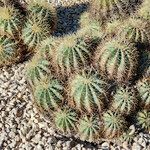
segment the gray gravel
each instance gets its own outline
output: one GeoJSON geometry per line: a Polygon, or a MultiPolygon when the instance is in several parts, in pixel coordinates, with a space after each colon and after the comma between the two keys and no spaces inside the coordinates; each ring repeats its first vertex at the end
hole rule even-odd
{"type": "MultiPolygon", "coordinates": [[[[0,71],[0,150],[150,150],[150,134],[141,133],[136,137],[134,139],[132,146],[129,146],[126,142],[122,143],[115,143],[107,141],[103,141],[98,144],[84,142],[70,137],[65,137],[61,135],[58,135],[50,125],[49,121],[43,118],[43,117],[34,106],[34,104],[30,89],[28,88],[26,80],[24,74],[25,70],[24,69],[26,63],[22,64],[14,65],[9,68],[1,68],[0,71]]],[[[64,1],[58,0],[59,1],[53,0],[58,8],[57,10],[59,14],[59,26],[54,35],[59,36],[73,32],[76,32],[79,27],[78,21],[81,15],[87,8],[87,4],[78,5],[78,2],[76,1],[77,4],[68,8],[68,4],[67,0],[62,0],[64,1]]],[[[74,3],[73,1],[70,3],[74,3]]]]}

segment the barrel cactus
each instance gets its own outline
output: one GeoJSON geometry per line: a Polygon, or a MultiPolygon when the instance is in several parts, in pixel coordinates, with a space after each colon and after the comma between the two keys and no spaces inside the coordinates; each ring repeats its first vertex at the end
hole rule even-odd
{"type": "Polygon", "coordinates": [[[26,67],[26,75],[28,80],[31,84],[31,85],[38,81],[39,80],[44,76],[49,73],[49,62],[45,59],[41,57],[41,56],[37,54],[38,55],[35,55],[33,59],[29,61],[26,67]]]}
{"type": "Polygon", "coordinates": [[[45,1],[39,0],[35,0],[37,1],[30,1],[28,4],[28,9],[31,15],[37,15],[42,18],[46,19],[48,23],[50,26],[51,31],[53,31],[56,25],[57,17],[56,11],[54,7],[53,8],[52,4],[45,1]]]}
{"type": "Polygon", "coordinates": [[[22,28],[23,22],[23,17],[17,8],[13,7],[15,6],[3,5],[5,6],[1,6],[0,9],[0,29],[5,32],[9,34],[15,38],[19,35],[22,28]]]}
{"type": "Polygon", "coordinates": [[[114,96],[113,97],[112,107],[114,111],[119,111],[117,112],[123,114],[127,115],[134,111],[137,103],[138,102],[135,96],[135,94],[134,90],[128,87],[121,87],[119,88],[118,88],[114,96]]]}
{"type": "Polygon", "coordinates": [[[109,138],[113,138],[118,137],[123,133],[126,127],[126,123],[125,120],[122,115],[119,114],[115,112],[108,110],[110,111],[105,112],[102,117],[104,126],[104,136],[109,138]]]}
{"type": "Polygon", "coordinates": [[[148,22],[140,18],[133,17],[129,18],[126,22],[125,20],[124,26],[121,27],[120,32],[121,35],[120,36],[125,38],[123,39],[127,39],[133,41],[131,42],[142,43],[147,44],[150,40],[150,26],[148,22]]]}
{"type": "Polygon", "coordinates": [[[56,79],[51,78],[53,77],[48,77],[46,76],[42,78],[37,82],[37,83],[35,87],[34,93],[35,99],[38,105],[39,106],[46,110],[52,110],[57,109],[62,102],[63,100],[63,87],[60,82],[56,79]]]}
{"type": "Polygon", "coordinates": [[[70,81],[69,87],[70,91],[70,95],[74,101],[74,102],[76,106],[79,110],[83,110],[85,109],[90,113],[96,109],[99,111],[102,111],[103,106],[103,102],[105,99],[105,93],[107,86],[107,84],[97,73],[91,72],[90,71],[86,73],[84,70],[83,73],[81,73],[74,75],[70,81]]]}
{"type": "Polygon", "coordinates": [[[12,63],[16,61],[17,55],[18,53],[19,55],[18,51],[18,47],[16,42],[12,39],[4,35],[0,35],[0,66],[7,65],[12,63]]]}
{"type": "Polygon", "coordinates": [[[145,106],[143,107],[149,107],[150,109],[150,81],[149,77],[145,78],[145,76],[143,79],[138,81],[137,86],[138,91],[141,99],[141,103],[145,106]]]}
{"type": "Polygon", "coordinates": [[[62,74],[69,74],[75,71],[79,71],[79,70],[87,65],[89,59],[90,53],[89,48],[88,50],[88,45],[84,39],[85,38],[77,38],[76,35],[69,35],[63,39],[61,44],[60,45],[56,50],[56,59],[57,65],[58,65],[60,69],[62,74]]]}
{"type": "Polygon", "coordinates": [[[44,40],[48,37],[49,37],[50,33],[50,26],[46,20],[42,18],[35,15],[29,17],[27,22],[26,22],[25,26],[22,31],[22,38],[25,44],[28,45],[29,49],[35,48],[40,42],[44,40]]]}
{"type": "Polygon", "coordinates": [[[128,0],[115,0],[117,1],[111,0],[93,0],[91,4],[91,8],[90,10],[93,17],[95,18],[95,17],[103,23],[104,22],[109,19],[114,19],[116,16],[117,18],[125,15],[124,10],[126,10],[128,6],[129,8],[130,1],[128,0]]]}
{"type": "Polygon", "coordinates": [[[77,126],[76,128],[77,118],[77,113],[73,110],[69,108],[67,109],[68,108],[64,108],[62,109],[58,109],[54,114],[54,119],[55,125],[61,132],[66,133],[66,132],[68,133],[72,133],[76,130],[77,126]]]}
{"type": "Polygon", "coordinates": [[[97,48],[97,51],[95,55],[95,64],[99,64],[98,65],[102,73],[106,74],[110,79],[115,79],[119,82],[122,82],[131,79],[133,74],[134,74],[137,66],[137,63],[138,53],[136,49],[132,43],[116,39],[110,39],[110,40],[105,42],[97,48]]]}
{"type": "Polygon", "coordinates": [[[139,111],[137,115],[137,122],[141,127],[147,131],[150,131],[150,111],[148,110],[141,110],[143,111],[139,111]]]}
{"type": "Polygon", "coordinates": [[[101,123],[99,118],[94,116],[89,117],[85,115],[84,117],[83,117],[79,120],[78,131],[79,136],[81,140],[92,142],[96,140],[97,140],[98,136],[99,137],[101,129],[101,123]]]}

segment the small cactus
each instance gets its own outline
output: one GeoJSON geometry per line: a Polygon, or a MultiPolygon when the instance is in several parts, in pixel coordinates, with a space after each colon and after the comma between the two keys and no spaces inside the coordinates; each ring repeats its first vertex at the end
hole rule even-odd
{"type": "Polygon", "coordinates": [[[148,22],[140,18],[132,17],[128,19],[120,29],[120,36],[124,38],[125,39],[133,41],[131,42],[142,43],[148,43],[150,40],[150,26],[148,22]]]}
{"type": "Polygon", "coordinates": [[[80,139],[85,141],[94,142],[99,137],[101,129],[100,122],[99,118],[98,117],[90,116],[92,117],[85,116],[79,120],[78,132],[80,139]]]}
{"type": "Polygon", "coordinates": [[[18,52],[18,48],[17,44],[13,39],[9,38],[8,37],[4,35],[0,35],[0,66],[7,65],[12,63],[16,61],[16,59],[18,52]]]}
{"type": "Polygon", "coordinates": [[[30,60],[26,67],[26,74],[28,81],[32,84],[30,85],[34,84],[37,80],[40,80],[44,75],[49,73],[49,62],[43,58],[39,55],[38,54],[34,56],[31,61],[30,60]]]}
{"type": "Polygon", "coordinates": [[[55,8],[52,6],[52,3],[49,3],[45,1],[39,0],[35,0],[37,1],[30,1],[28,5],[28,9],[31,15],[37,15],[42,18],[47,20],[47,21],[50,26],[51,31],[53,31],[56,25],[57,17],[55,8]]]}
{"type": "Polygon", "coordinates": [[[37,83],[35,87],[34,93],[35,99],[38,105],[42,107],[46,110],[52,110],[58,108],[58,106],[62,103],[63,99],[62,93],[63,89],[63,87],[58,80],[51,78],[46,76],[41,79],[37,83]]]}
{"type": "Polygon", "coordinates": [[[143,111],[138,112],[137,117],[138,124],[144,129],[147,131],[150,131],[150,111],[146,110],[141,110],[143,111]]]}
{"type": "Polygon", "coordinates": [[[35,16],[31,16],[26,23],[24,29],[23,27],[22,35],[22,39],[23,39],[25,44],[29,46],[28,47],[32,49],[33,48],[34,48],[40,43],[48,37],[49,37],[50,33],[50,27],[46,20],[40,17],[35,16]]]}
{"type": "Polygon", "coordinates": [[[4,5],[3,7],[0,7],[0,29],[4,32],[8,33],[9,34],[14,38],[19,35],[20,31],[22,28],[23,21],[22,17],[23,18],[21,14],[18,9],[13,6],[8,6],[4,5]]]}
{"type": "Polygon", "coordinates": [[[110,111],[105,112],[102,117],[104,125],[104,136],[110,138],[112,138],[119,137],[123,132],[126,127],[126,123],[125,120],[122,115],[119,114],[115,112],[113,112],[109,110],[110,111]]]}
{"type": "Polygon", "coordinates": [[[133,44],[128,42],[124,42],[116,39],[110,39],[112,40],[108,41],[105,42],[97,48],[96,56],[95,61],[96,59],[96,64],[98,63],[100,70],[107,76],[111,79],[115,79],[119,82],[127,81],[127,80],[131,79],[133,75],[135,72],[137,65],[138,52],[137,51],[133,44]]]}
{"type": "Polygon", "coordinates": [[[117,18],[122,16],[123,17],[125,15],[124,10],[127,9],[127,5],[129,8],[129,0],[115,0],[117,1],[111,0],[93,0],[91,4],[91,7],[90,12],[91,12],[93,17],[97,17],[95,18],[101,21],[99,22],[103,22],[102,23],[109,19],[113,19],[117,17],[117,18]]]}
{"type": "Polygon", "coordinates": [[[119,87],[121,88],[118,88],[114,96],[113,97],[112,108],[119,113],[127,115],[131,113],[133,110],[134,112],[137,102],[138,102],[135,96],[135,94],[132,88],[131,90],[129,87],[122,88],[124,87],[119,87]]]}
{"type": "Polygon", "coordinates": [[[143,79],[138,81],[137,86],[138,91],[141,99],[141,103],[145,106],[143,107],[147,107],[150,108],[150,78],[149,77],[145,78],[145,76],[143,79]]]}
{"type": "Polygon", "coordinates": [[[101,111],[103,106],[103,100],[105,99],[104,94],[105,96],[105,92],[107,85],[105,81],[101,79],[98,74],[94,73],[93,73],[89,71],[88,73],[84,72],[81,74],[76,74],[70,81],[70,86],[69,84],[70,90],[70,94],[75,103],[76,107],[80,110],[82,110],[86,109],[89,113],[93,111],[94,109],[98,108],[98,111],[101,111]]]}
{"type": "Polygon", "coordinates": [[[69,109],[65,108],[64,109],[60,110],[62,109],[58,109],[58,111],[54,112],[54,119],[55,125],[61,132],[65,133],[68,132],[66,133],[71,133],[75,131],[76,129],[77,118],[77,114],[74,110],[67,108],[69,109]]]}
{"type": "Polygon", "coordinates": [[[58,65],[59,66],[62,73],[69,74],[73,72],[74,71],[78,71],[87,64],[89,59],[90,53],[89,48],[88,50],[88,45],[83,38],[78,38],[74,35],[69,35],[68,37],[64,38],[62,42],[58,48],[57,47],[56,54],[56,61],[58,65]]]}

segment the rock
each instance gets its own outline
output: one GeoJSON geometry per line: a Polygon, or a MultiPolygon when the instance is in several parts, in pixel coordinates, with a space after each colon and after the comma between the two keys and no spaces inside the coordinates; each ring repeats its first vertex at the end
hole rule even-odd
{"type": "Polygon", "coordinates": [[[137,143],[133,143],[132,150],[141,150],[143,148],[137,143]]]}

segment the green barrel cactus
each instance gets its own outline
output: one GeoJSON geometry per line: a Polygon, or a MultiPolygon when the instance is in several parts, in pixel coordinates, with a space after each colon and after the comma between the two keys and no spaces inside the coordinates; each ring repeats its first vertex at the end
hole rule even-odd
{"type": "Polygon", "coordinates": [[[34,94],[35,99],[38,105],[39,106],[46,110],[53,110],[58,108],[61,104],[63,100],[63,87],[60,82],[56,79],[54,79],[50,77],[44,76],[46,77],[41,78],[37,83],[35,87],[34,94]]]}
{"type": "Polygon", "coordinates": [[[7,33],[13,37],[13,38],[17,38],[15,37],[19,36],[20,32],[22,28],[23,22],[23,17],[19,11],[18,9],[13,6],[8,6],[4,5],[6,6],[0,7],[0,30],[2,30],[2,31],[7,33]]]}
{"type": "Polygon", "coordinates": [[[50,36],[50,26],[46,20],[41,17],[36,16],[34,15],[29,17],[27,22],[26,22],[25,26],[22,31],[22,38],[25,44],[28,45],[29,49],[35,48],[37,45],[50,36]]]}
{"type": "Polygon", "coordinates": [[[83,38],[76,37],[76,35],[69,35],[63,39],[61,44],[60,45],[56,50],[56,60],[57,64],[60,69],[62,74],[69,74],[75,71],[78,71],[86,65],[88,64],[88,61],[90,56],[90,52],[88,48],[88,44],[86,42],[83,38]]]}
{"type": "Polygon", "coordinates": [[[69,87],[70,91],[70,95],[72,98],[76,106],[76,108],[82,111],[85,109],[90,113],[96,109],[99,111],[102,111],[103,105],[103,101],[104,101],[106,97],[105,96],[106,92],[107,84],[97,73],[94,73],[89,71],[88,73],[84,72],[83,73],[74,75],[72,79],[70,81],[69,87]]]}
{"type": "Polygon", "coordinates": [[[71,133],[75,132],[77,128],[76,125],[78,116],[76,112],[73,110],[69,108],[68,109],[66,108],[62,108],[64,109],[59,109],[55,112],[54,113],[54,120],[56,128],[58,128],[61,132],[66,133],[71,133]]]}
{"type": "Polygon", "coordinates": [[[105,22],[110,19],[113,19],[117,17],[117,18],[119,17],[123,17],[125,14],[124,10],[128,8],[130,3],[129,0],[114,0],[116,1],[112,0],[93,0],[91,3],[91,7],[90,11],[93,17],[97,19],[101,22],[105,22]]]}
{"type": "Polygon", "coordinates": [[[139,122],[137,122],[141,127],[147,131],[150,131],[150,111],[148,110],[141,110],[143,111],[139,111],[137,115],[137,121],[139,122]]]}
{"type": "Polygon", "coordinates": [[[50,72],[49,69],[49,62],[45,59],[43,58],[38,54],[36,55],[32,58],[33,59],[29,61],[26,67],[26,76],[31,85],[35,83],[39,80],[44,76],[50,72]]]}
{"type": "Polygon", "coordinates": [[[127,81],[127,80],[131,79],[135,72],[137,65],[138,52],[137,51],[133,44],[131,43],[116,39],[110,39],[110,41],[107,41],[105,42],[97,48],[97,50],[95,58],[95,64],[99,64],[98,65],[102,73],[106,74],[106,76],[110,79],[115,79],[119,82],[127,81]]]}
{"type": "Polygon", "coordinates": [[[146,20],[150,21],[150,5],[149,0],[143,0],[143,2],[140,7],[138,11],[137,10],[137,15],[146,20]]]}
{"type": "Polygon", "coordinates": [[[78,134],[81,140],[92,142],[93,142],[98,139],[98,138],[100,135],[101,129],[102,131],[101,127],[101,123],[99,118],[94,116],[89,116],[91,117],[86,116],[82,117],[79,121],[78,130],[78,134]]]}
{"type": "Polygon", "coordinates": [[[11,64],[16,61],[17,55],[19,54],[18,49],[17,43],[12,39],[4,35],[0,35],[0,66],[7,65],[11,64]]]}
{"type": "Polygon", "coordinates": [[[122,87],[118,88],[114,96],[113,95],[112,109],[117,112],[122,114],[127,115],[134,111],[136,107],[137,102],[138,102],[135,96],[135,94],[134,90],[128,87],[122,87]]]}
{"type": "Polygon", "coordinates": [[[123,25],[121,29],[120,27],[120,36],[124,38],[125,39],[133,41],[131,42],[142,43],[148,43],[150,40],[150,26],[148,22],[140,18],[132,17],[129,18],[129,19],[125,21],[124,26],[123,25]]]}
{"type": "Polygon", "coordinates": [[[149,77],[145,78],[145,76],[143,79],[138,81],[137,85],[136,85],[139,93],[140,99],[141,97],[141,102],[144,106],[145,107],[150,108],[150,78],[149,77]]]}
{"type": "Polygon", "coordinates": [[[45,1],[37,0],[35,1],[30,1],[28,5],[28,9],[31,15],[37,15],[41,17],[42,18],[46,19],[48,23],[50,26],[51,31],[53,31],[55,29],[57,18],[56,10],[55,9],[52,5],[52,3],[49,3],[45,1]]]}
{"type": "Polygon", "coordinates": [[[53,55],[56,49],[56,46],[58,46],[58,39],[56,39],[53,37],[48,37],[48,38],[42,41],[39,45],[37,49],[39,50],[37,50],[40,54],[40,55],[48,60],[52,59],[52,55],[53,55]]]}
{"type": "Polygon", "coordinates": [[[104,113],[102,117],[104,126],[104,136],[108,138],[112,138],[119,137],[124,131],[126,127],[126,123],[124,117],[120,114],[119,114],[116,112],[115,112],[108,110],[108,111],[104,113]]]}

